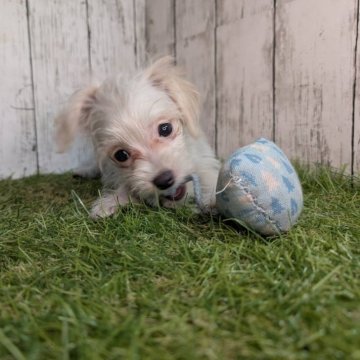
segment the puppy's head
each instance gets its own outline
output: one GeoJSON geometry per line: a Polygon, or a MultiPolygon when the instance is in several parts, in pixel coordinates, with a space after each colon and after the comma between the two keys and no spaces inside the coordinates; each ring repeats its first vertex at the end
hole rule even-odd
{"type": "Polygon", "coordinates": [[[158,198],[165,198],[179,200],[185,195],[185,179],[193,170],[193,153],[191,145],[200,134],[198,115],[198,94],[192,85],[183,79],[178,69],[174,67],[172,58],[167,57],[159,60],[130,80],[120,76],[107,81],[99,87],[92,87],[78,93],[73,97],[68,108],[57,119],[57,137],[61,150],[69,144],[80,129],[84,129],[90,132],[96,151],[100,167],[103,171],[104,181],[114,186],[124,186],[135,195],[152,203],[158,198]]]}

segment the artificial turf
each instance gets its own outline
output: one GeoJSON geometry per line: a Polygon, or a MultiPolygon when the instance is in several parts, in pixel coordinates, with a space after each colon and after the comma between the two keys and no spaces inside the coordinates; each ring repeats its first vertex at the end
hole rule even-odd
{"type": "Polygon", "coordinates": [[[246,231],[238,231],[216,218],[202,217],[191,212],[188,208],[177,210],[152,209],[142,205],[133,205],[119,212],[111,218],[95,222],[89,220],[86,209],[95,197],[100,186],[98,182],[73,179],[70,174],[32,177],[20,180],[0,181],[0,359],[295,359],[360,359],[360,184],[344,176],[331,174],[328,170],[311,171],[300,169],[305,197],[305,207],[299,222],[289,233],[278,238],[264,240],[246,231]]]}

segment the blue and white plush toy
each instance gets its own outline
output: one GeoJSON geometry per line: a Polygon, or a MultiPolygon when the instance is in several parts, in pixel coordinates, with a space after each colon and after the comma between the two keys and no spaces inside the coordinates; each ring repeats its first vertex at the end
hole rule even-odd
{"type": "MultiPolygon", "coordinates": [[[[261,138],[255,142],[234,152],[223,165],[218,176],[216,203],[217,209],[224,218],[236,220],[253,231],[266,236],[275,235],[288,231],[297,220],[303,208],[303,197],[302,188],[297,173],[284,153],[277,145],[267,139],[261,138]]],[[[199,197],[198,189],[194,178],[195,199],[199,197]]]]}

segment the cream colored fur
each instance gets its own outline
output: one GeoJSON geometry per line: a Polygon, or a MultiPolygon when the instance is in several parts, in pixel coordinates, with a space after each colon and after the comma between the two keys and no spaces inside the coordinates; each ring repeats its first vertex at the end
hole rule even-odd
{"type": "MultiPolygon", "coordinates": [[[[108,80],[99,86],[93,86],[78,92],[71,98],[67,107],[56,119],[56,136],[60,151],[65,151],[80,131],[88,132],[91,136],[96,155],[96,166],[79,169],[75,172],[78,176],[93,177],[101,173],[105,190],[103,195],[94,204],[91,213],[92,218],[108,216],[114,213],[119,207],[131,201],[144,201],[151,205],[160,204],[167,207],[172,207],[183,203],[187,196],[177,201],[168,199],[185,183],[187,175],[196,173],[200,178],[204,204],[210,208],[215,204],[215,190],[219,165],[199,125],[199,107],[198,94],[193,86],[183,78],[170,57],[166,57],[159,60],[132,78],[121,75],[108,80]],[[174,176],[174,182],[172,186],[163,190],[154,185],[154,178],[166,170],[170,170],[174,176]],[[159,124],[172,124],[172,133],[166,137],[159,135],[159,124]],[[126,162],[118,162],[113,155],[119,150],[125,150],[130,156],[126,162]]],[[[191,187],[187,184],[186,189],[190,195],[191,187]]]]}

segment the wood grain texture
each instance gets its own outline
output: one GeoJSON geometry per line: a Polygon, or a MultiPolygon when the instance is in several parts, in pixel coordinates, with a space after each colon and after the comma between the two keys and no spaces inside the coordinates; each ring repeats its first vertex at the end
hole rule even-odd
{"type": "Polygon", "coordinates": [[[351,147],[352,125],[354,66],[354,53],[356,33],[356,0],[341,1],[335,0],[300,1],[278,0],[276,14],[276,61],[275,65],[276,129],[275,139],[291,158],[297,158],[306,163],[321,163],[339,167],[345,164],[350,168],[352,151],[351,147]]]}
{"type": "Polygon", "coordinates": [[[175,56],[175,27],[174,18],[175,0],[153,0],[149,1],[145,1],[146,6],[145,11],[145,37],[147,57],[149,61],[165,55],[175,56]]]}
{"type": "Polygon", "coordinates": [[[267,13],[271,4],[268,0],[245,1],[241,0],[221,0],[217,2],[217,25],[219,26],[227,24],[230,24],[239,20],[259,14],[267,13]]]}
{"type": "Polygon", "coordinates": [[[136,52],[137,68],[142,68],[147,65],[147,61],[146,38],[146,10],[147,0],[134,0],[135,22],[135,28],[136,48],[136,52]]]}
{"type": "MultiPolygon", "coordinates": [[[[354,132],[353,137],[354,137],[353,142],[353,173],[358,176],[360,176],[360,52],[359,33],[357,38],[356,55],[356,70],[357,68],[356,74],[354,106],[354,129],[353,127],[354,132]]],[[[357,11],[359,12],[358,17],[360,14],[360,10],[358,7],[357,11]]],[[[359,32],[359,23],[357,31],[359,32]]]]}
{"type": "Polygon", "coordinates": [[[88,40],[85,2],[81,0],[68,1],[54,0],[29,0],[30,20],[30,31],[31,35],[35,109],[38,134],[38,145],[39,169],[41,173],[56,172],[62,172],[75,167],[82,163],[89,155],[83,142],[77,142],[70,151],[64,154],[58,154],[54,142],[54,117],[65,104],[70,95],[77,89],[88,83],[89,73],[88,50],[88,40]]]}
{"type": "Polygon", "coordinates": [[[0,178],[9,177],[17,178],[33,174],[37,172],[35,124],[30,62],[26,6],[25,0],[3,0],[1,4],[0,19],[0,76],[1,80],[0,93],[0,178]]]}
{"type": "Polygon", "coordinates": [[[136,47],[135,0],[88,0],[88,21],[90,32],[90,52],[92,76],[100,81],[119,72],[124,72],[134,73],[137,67],[136,47]]]}
{"type": "Polygon", "coordinates": [[[195,84],[201,96],[201,109],[200,122],[212,146],[215,147],[215,123],[216,113],[215,90],[215,20],[215,1],[203,0],[194,1],[190,0],[176,0],[176,58],[177,64],[183,68],[188,79],[195,84]]]}
{"type": "Polygon", "coordinates": [[[273,132],[273,17],[273,0],[261,0],[257,1],[249,0],[228,0],[218,2],[217,16],[216,49],[217,119],[217,140],[218,156],[223,157],[227,156],[238,147],[249,143],[260,137],[272,138],[273,132]]]}

